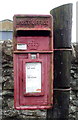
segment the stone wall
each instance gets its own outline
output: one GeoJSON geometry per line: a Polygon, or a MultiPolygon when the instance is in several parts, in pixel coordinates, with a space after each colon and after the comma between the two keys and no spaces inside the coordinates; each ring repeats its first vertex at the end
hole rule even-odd
{"type": "Polygon", "coordinates": [[[70,96],[70,106],[69,104],[70,107],[69,112],[70,114],[69,115],[71,119],[69,120],[73,119],[71,120],[78,120],[78,44],[75,44],[75,42],[72,46],[72,54],[71,67],[71,72],[70,70],[71,74],[71,79],[70,83],[71,87],[70,96]]]}
{"type": "MultiPolygon", "coordinates": [[[[28,110],[30,111],[26,110],[15,110],[14,107],[14,88],[13,71],[13,48],[12,41],[8,40],[9,41],[4,41],[2,44],[2,79],[3,77],[2,84],[2,96],[3,94],[2,101],[2,118],[3,118],[2,120],[8,119],[9,120],[29,120],[31,118],[35,119],[36,118],[37,120],[39,119],[41,120],[41,118],[46,119],[46,110],[28,110]]],[[[78,118],[78,45],[73,44],[72,51],[71,73],[71,84],[70,99],[70,103],[69,114],[70,120],[77,120],[78,118]]]]}

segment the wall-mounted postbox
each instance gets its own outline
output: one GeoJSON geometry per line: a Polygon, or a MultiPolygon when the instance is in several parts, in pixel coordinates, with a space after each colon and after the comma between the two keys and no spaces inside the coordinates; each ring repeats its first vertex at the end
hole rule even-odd
{"type": "Polygon", "coordinates": [[[15,108],[18,109],[48,109],[52,107],[53,101],[53,48],[52,29],[52,17],[49,15],[15,15],[14,18],[14,37],[13,42],[14,54],[14,100],[15,108]]]}

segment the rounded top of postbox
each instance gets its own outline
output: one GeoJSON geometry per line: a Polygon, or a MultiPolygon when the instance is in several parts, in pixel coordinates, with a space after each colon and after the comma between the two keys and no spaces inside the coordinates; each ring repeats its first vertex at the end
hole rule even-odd
{"type": "Polygon", "coordinates": [[[13,17],[14,23],[14,29],[17,30],[51,30],[52,28],[52,16],[50,15],[28,15],[22,14],[21,14],[14,15],[14,19],[13,17]]]}

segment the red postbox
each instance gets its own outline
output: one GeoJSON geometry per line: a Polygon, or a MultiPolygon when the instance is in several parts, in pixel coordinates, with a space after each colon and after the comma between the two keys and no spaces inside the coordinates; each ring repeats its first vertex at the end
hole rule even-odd
{"type": "Polygon", "coordinates": [[[53,44],[52,33],[53,29],[52,24],[52,17],[49,15],[15,15],[14,18],[14,37],[13,42],[14,54],[14,102],[15,108],[19,110],[22,109],[48,109],[52,107],[53,101],[53,44]]]}

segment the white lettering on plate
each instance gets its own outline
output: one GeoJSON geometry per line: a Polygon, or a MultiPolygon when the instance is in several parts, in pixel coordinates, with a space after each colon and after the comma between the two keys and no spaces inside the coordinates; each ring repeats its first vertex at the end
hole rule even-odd
{"type": "Polygon", "coordinates": [[[17,44],[17,50],[26,50],[27,48],[27,44],[17,44]]]}

